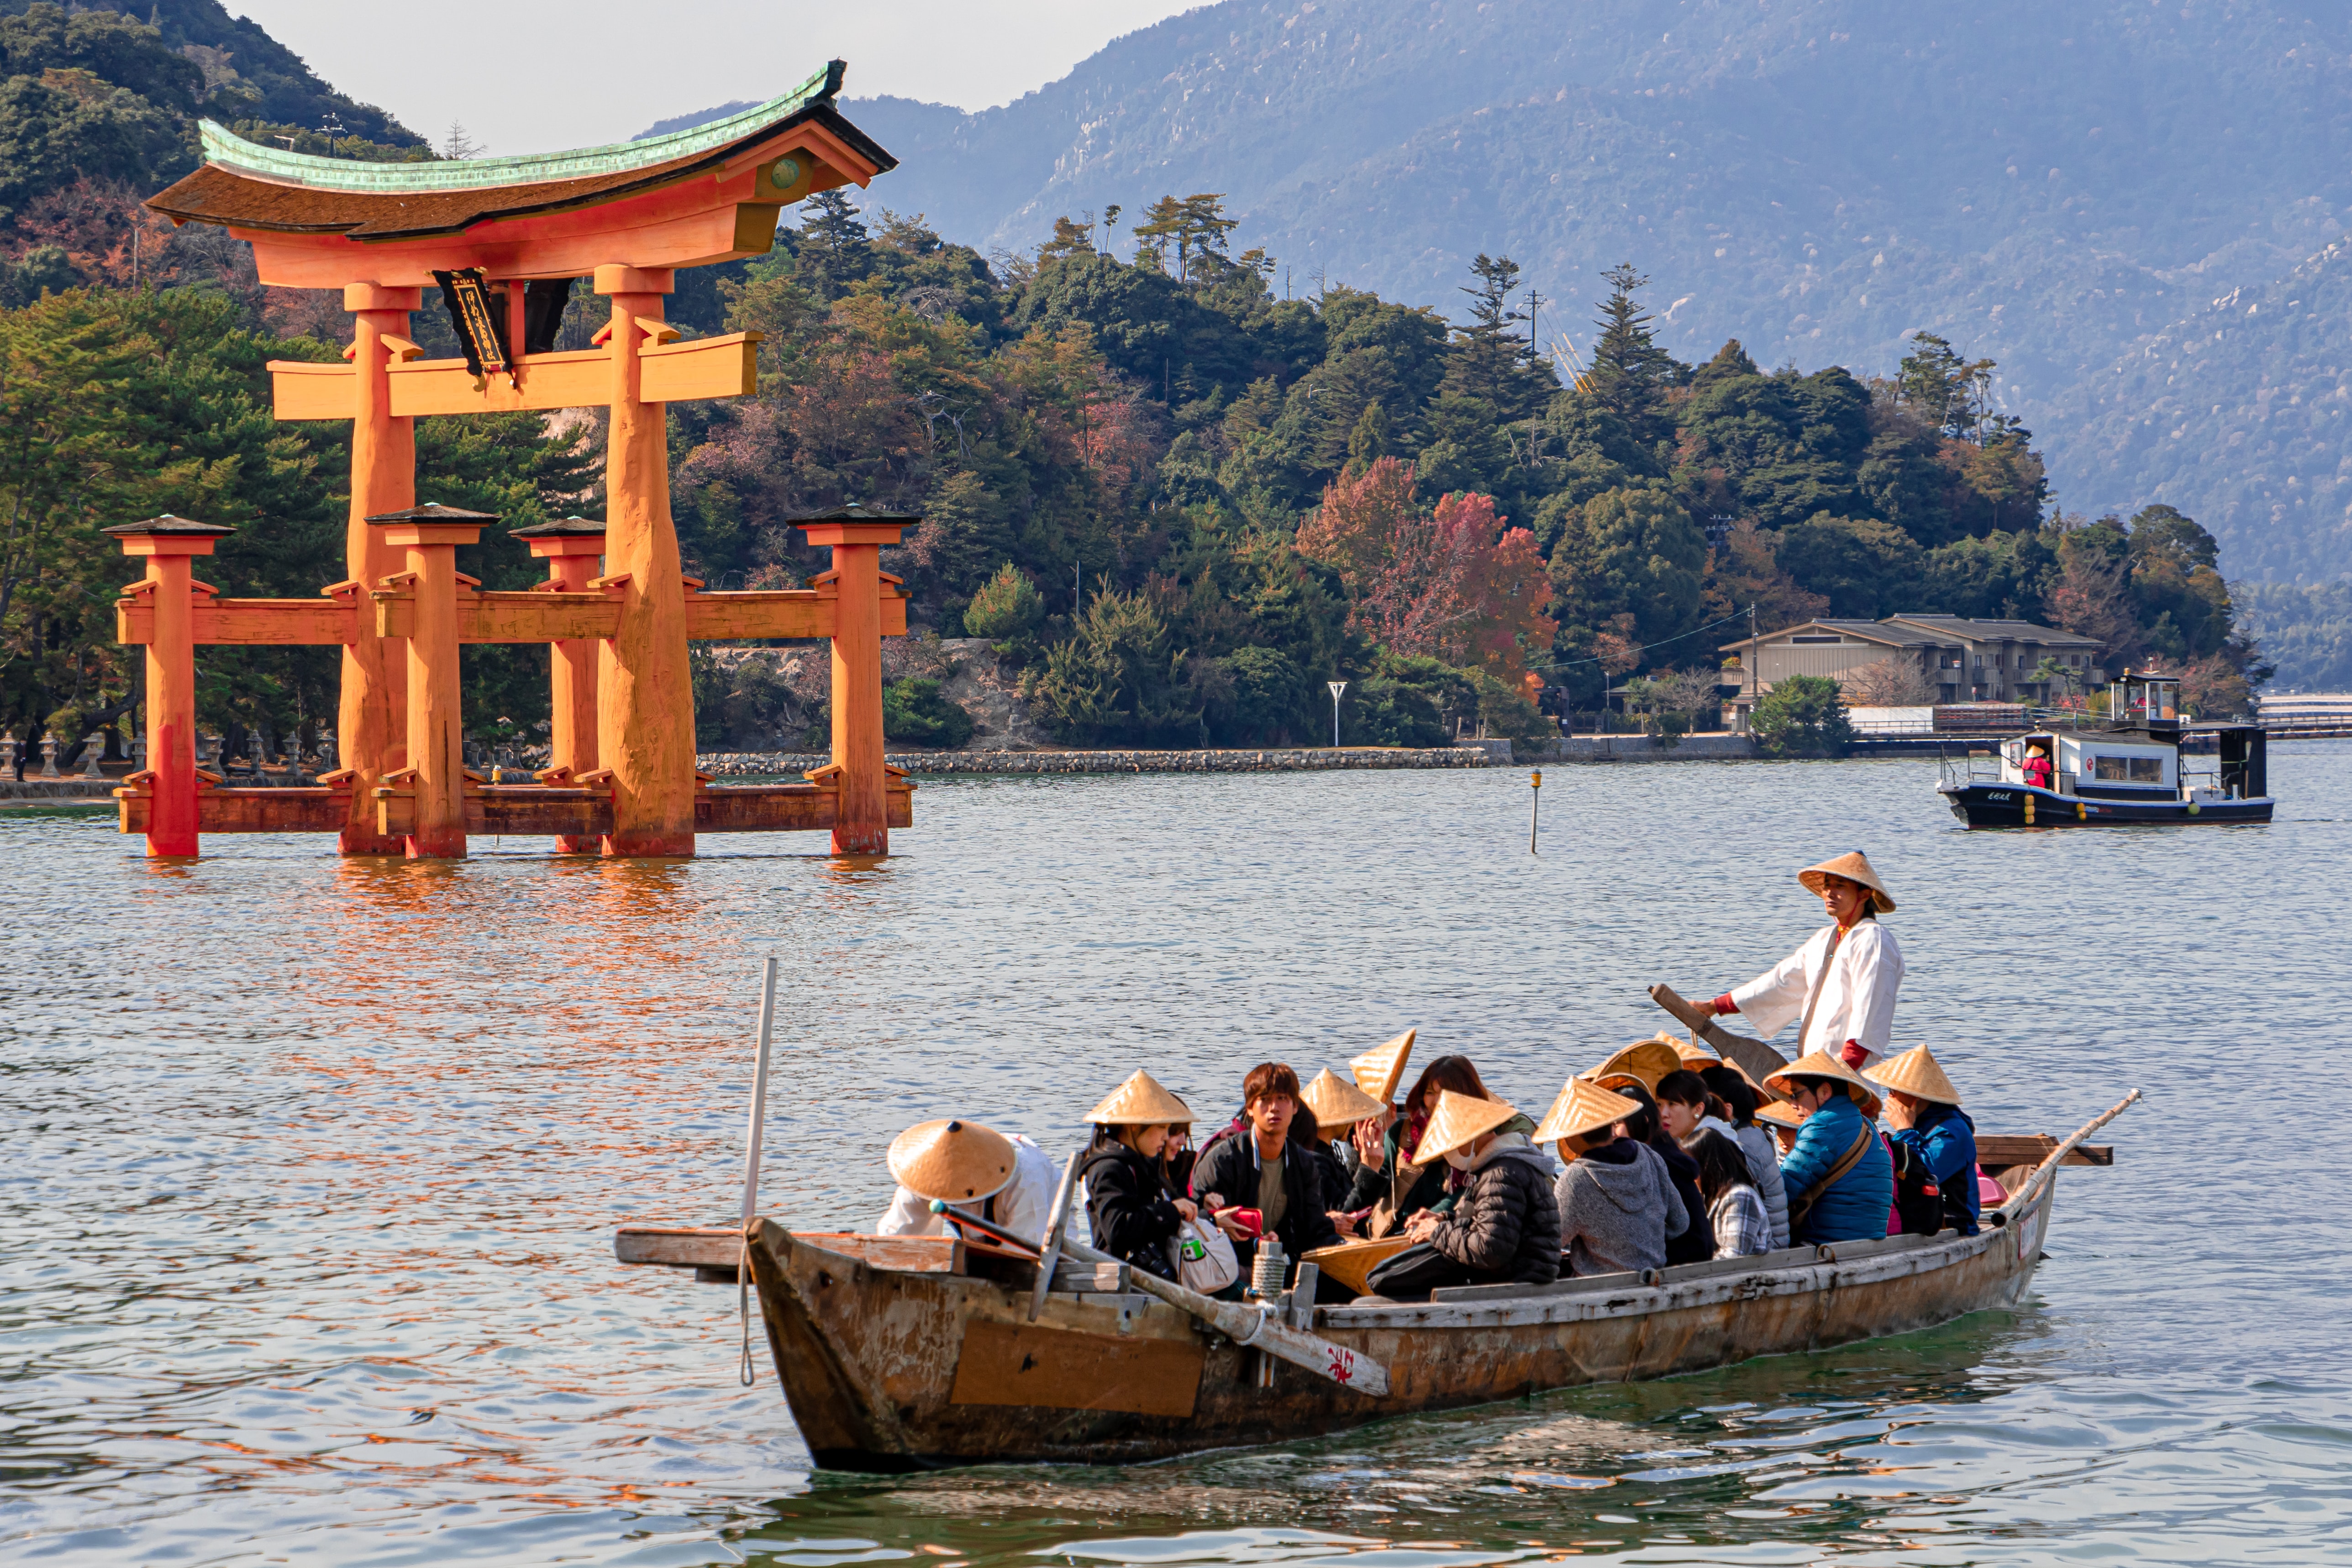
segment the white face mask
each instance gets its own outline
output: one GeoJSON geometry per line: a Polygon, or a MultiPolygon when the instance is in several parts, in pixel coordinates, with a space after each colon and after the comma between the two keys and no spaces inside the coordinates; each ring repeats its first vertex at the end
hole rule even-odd
{"type": "Polygon", "coordinates": [[[1475,1155],[1466,1149],[1448,1152],[1443,1158],[1455,1171],[1467,1173],[1475,1164],[1475,1155]]]}

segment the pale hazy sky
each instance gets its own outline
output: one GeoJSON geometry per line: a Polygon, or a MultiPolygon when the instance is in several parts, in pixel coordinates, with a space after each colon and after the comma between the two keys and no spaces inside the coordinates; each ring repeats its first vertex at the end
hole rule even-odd
{"type": "Polygon", "coordinates": [[[1004,103],[1060,77],[1113,38],[1192,7],[1200,0],[860,0],[815,5],[803,0],[404,0],[398,6],[337,0],[227,0],[227,9],[257,22],[336,89],[384,109],[438,144],[454,119],[496,154],[553,151],[625,139],[656,121],[732,100],[762,100],[789,89],[833,57],[850,62],[845,96],[898,95],[975,109],[1004,103]]]}

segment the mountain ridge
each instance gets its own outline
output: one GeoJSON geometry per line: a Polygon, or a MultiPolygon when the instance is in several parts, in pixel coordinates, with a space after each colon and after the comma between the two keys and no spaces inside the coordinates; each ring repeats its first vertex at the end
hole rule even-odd
{"type": "MultiPolygon", "coordinates": [[[[2128,445],[2098,422],[2092,387],[2232,289],[2264,290],[2343,235],[2352,212],[2352,22],[2338,13],[2273,2],[2158,7],[2101,0],[2063,12],[1999,0],[1962,16],[1888,12],[1848,0],[1738,6],[1686,0],[1595,0],[1566,15],[1531,0],[1402,5],[1394,0],[1225,0],[1118,38],[1061,79],[1007,105],[974,113],[884,97],[845,105],[902,163],[865,196],[984,248],[1034,246],[1058,217],[1197,189],[1225,191],[1245,243],[1265,246],[1302,288],[1317,276],[1447,309],[1472,253],[1508,251],[1579,325],[1601,268],[1628,257],[1656,280],[1667,346],[1687,360],[1736,335],[1768,362],[1891,369],[1908,333],[1930,330],[2000,363],[1995,400],[2037,429],[2069,510],[2130,509],[2148,492],[2128,445]]],[[[2237,572],[2323,576],[2352,568],[2336,492],[2316,483],[2326,430],[2277,440],[2273,489],[2326,490],[2327,513],[2257,506],[2258,487],[2166,467],[2167,499],[2208,517],[2237,572]]],[[[2203,404],[2304,406],[2229,385],[2203,404]]]]}

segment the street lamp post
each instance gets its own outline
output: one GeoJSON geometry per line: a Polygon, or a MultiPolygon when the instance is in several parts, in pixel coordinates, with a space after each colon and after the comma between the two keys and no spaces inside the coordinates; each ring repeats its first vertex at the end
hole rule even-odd
{"type": "Polygon", "coordinates": [[[1349,683],[1344,680],[1334,680],[1327,682],[1333,702],[1334,720],[1333,742],[1335,750],[1340,746],[1340,730],[1339,703],[1341,696],[1349,683]]]}

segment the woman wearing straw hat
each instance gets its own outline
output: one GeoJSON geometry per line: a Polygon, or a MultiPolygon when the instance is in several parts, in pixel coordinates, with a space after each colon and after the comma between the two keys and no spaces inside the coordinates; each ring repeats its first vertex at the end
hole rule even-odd
{"type": "Polygon", "coordinates": [[[1340,1235],[1353,1236],[1359,1217],[1346,1206],[1353,1181],[1340,1154],[1341,1139],[1353,1145],[1363,1127],[1371,1126],[1377,1138],[1380,1122],[1388,1108],[1355,1084],[1326,1068],[1301,1090],[1301,1120],[1311,1118],[1317,1129],[1310,1147],[1324,1181],[1324,1204],[1340,1235]]]}
{"type": "Polygon", "coordinates": [[[1973,1236],[1979,1230],[1980,1197],[1976,1175],[1977,1153],[1972,1120],[1960,1110],[1960,1095],[1926,1046],[1920,1046],[1874,1066],[1865,1075],[1887,1090],[1886,1120],[1891,1140],[1917,1156],[1940,1191],[1943,1226],[1973,1236]]]}
{"type": "Polygon", "coordinates": [[[1643,1142],[1620,1133],[1622,1123],[1639,1118],[1640,1103],[1580,1078],[1570,1079],[1537,1129],[1537,1141],[1556,1142],[1557,1152],[1567,1166],[1553,1186],[1568,1272],[1580,1277],[1664,1268],[1668,1239],[1682,1235],[1691,1221],[1659,1154],[1643,1142]]]}
{"type": "Polygon", "coordinates": [[[947,1220],[961,1210],[1026,1237],[1043,1237],[1059,1176],[1045,1154],[1026,1137],[1003,1135],[971,1120],[950,1119],[923,1122],[899,1134],[889,1146],[887,1163],[898,1183],[892,1203],[876,1227],[879,1236],[947,1235],[947,1220]],[[932,1214],[929,1205],[935,1200],[950,1204],[949,1215],[932,1214]]]}
{"type": "Polygon", "coordinates": [[[1164,1155],[1171,1127],[1191,1121],[1189,1107],[1139,1069],[1087,1115],[1096,1133],[1080,1173],[1086,1184],[1090,1230],[1095,1246],[1129,1264],[1170,1280],[1178,1277],[1167,1246],[1198,1212],[1192,1201],[1173,1195],[1166,1184],[1164,1155]]]}
{"type": "Polygon", "coordinates": [[[1420,1142],[1421,1156],[1432,1163],[1441,1159],[1467,1180],[1451,1213],[1442,1217],[1424,1210],[1404,1227],[1413,1245],[1377,1266],[1366,1279],[1370,1293],[1393,1300],[1425,1300],[1436,1288],[1499,1283],[1545,1284],[1558,1278],[1560,1232],[1548,1163],[1525,1134],[1509,1129],[1519,1113],[1507,1103],[1444,1090],[1420,1142]]]}
{"type": "Polygon", "coordinates": [[[1791,1238],[1800,1245],[1885,1237],[1894,1193],[1892,1163],[1871,1120],[1877,1108],[1876,1091],[1839,1056],[1814,1052],[1765,1079],[1767,1087],[1787,1097],[1806,1117],[1780,1166],[1789,1202],[1791,1238]]]}
{"type": "Polygon", "coordinates": [[[1879,1059],[1889,1041],[1893,1011],[1905,969],[1898,942],[1874,916],[1894,911],[1896,904],[1864,854],[1855,850],[1800,871],[1797,880],[1821,899],[1832,921],[1771,970],[1717,998],[1712,1006],[1719,1016],[1738,1012],[1751,1021],[1767,1039],[1790,1021],[1801,1019],[1796,1054],[1828,1053],[1842,1056],[1849,1067],[1859,1068],[1879,1059]]]}

